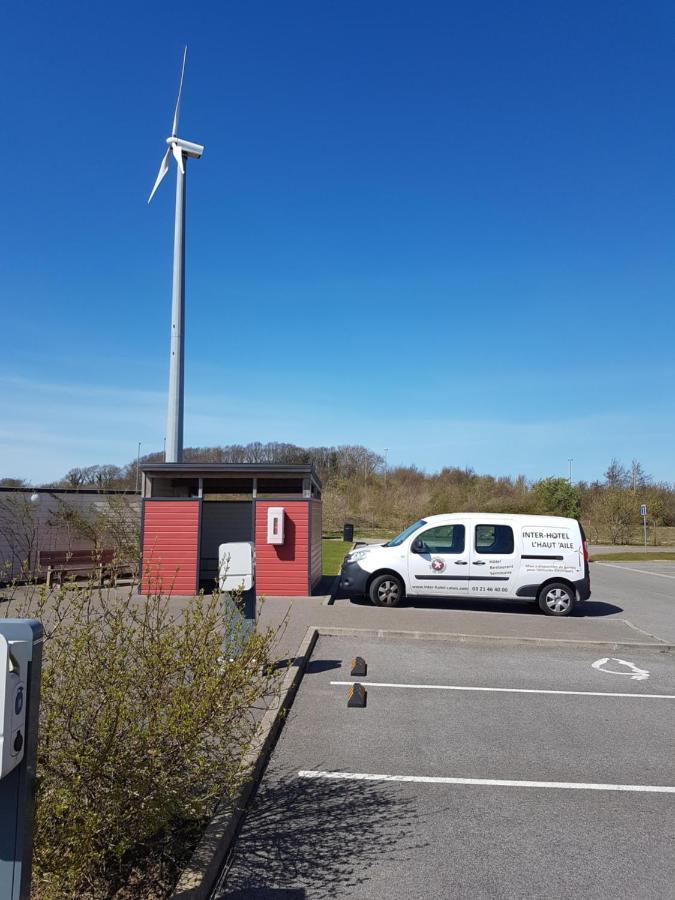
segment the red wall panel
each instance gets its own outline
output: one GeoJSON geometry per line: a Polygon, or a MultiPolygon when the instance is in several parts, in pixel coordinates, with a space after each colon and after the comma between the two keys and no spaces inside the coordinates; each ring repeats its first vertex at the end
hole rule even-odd
{"type": "Polygon", "coordinates": [[[198,500],[155,500],[147,499],[144,504],[142,551],[142,570],[141,593],[145,594],[158,592],[175,595],[195,595],[199,558],[199,516],[200,506],[198,500]]]}
{"type": "Polygon", "coordinates": [[[278,501],[256,501],[255,530],[256,572],[256,590],[258,595],[277,596],[302,596],[310,593],[309,582],[309,503],[305,501],[278,501]],[[284,544],[280,545],[267,544],[267,510],[271,507],[283,507],[285,512],[284,533],[284,544]]]}
{"type": "Polygon", "coordinates": [[[311,541],[311,585],[313,589],[321,578],[322,574],[322,501],[317,499],[313,499],[310,504],[311,516],[311,527],[310,531],[311,541]]]}

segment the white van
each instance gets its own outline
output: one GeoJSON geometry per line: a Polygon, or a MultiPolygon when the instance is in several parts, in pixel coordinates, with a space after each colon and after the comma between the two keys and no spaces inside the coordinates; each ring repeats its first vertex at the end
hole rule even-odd
{"type": "Polygon", "coordinates": [[[591,593],[587,546],[582,526],[574,519],[549,516],[457,513],[431,516],[416,522],[385,544],[356,546],[344,559],[340,576],[340,590],[347,594],[366,596],[377,606],[397,606],[405,596],[498,598],[509,599],[530,598],[537,601],[541,610],[548,615],[565,616],[572,612],[577,602],[588,599],[591,593]]]}

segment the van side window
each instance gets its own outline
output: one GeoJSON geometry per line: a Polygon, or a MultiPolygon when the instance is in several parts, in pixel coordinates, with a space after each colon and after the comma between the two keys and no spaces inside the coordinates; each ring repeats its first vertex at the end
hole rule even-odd
{"type": "Polygon", "coordinates": [[[423,544],[427,552],[432,553],[459,554],[464,552],[465,544],[465,525],[455,524],[453,525],[443,525],[435,527],[421,533],[418,538],[423,544]]]}
{"type": "Polygon", "coordinates": [[[475,531],[475,549],[477,553],[497,555],[505,555],[514,553],[514,540],[513,531],[510,526],[502,525],[477,525],[475,531]]]}

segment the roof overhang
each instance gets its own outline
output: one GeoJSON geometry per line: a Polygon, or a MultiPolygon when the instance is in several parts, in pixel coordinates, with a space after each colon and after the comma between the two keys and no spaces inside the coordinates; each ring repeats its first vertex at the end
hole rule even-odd
{"type": "Polygon", "coordinates": [[[321,482],[312,464],[268,464],[246,463],[149,463],[141,465],[141,471],[150,478],[154,476],[168,478],[215,478],[225,476],[257,477],[262,478],[301,478],[308,477],[321,489],[321,482]]]}

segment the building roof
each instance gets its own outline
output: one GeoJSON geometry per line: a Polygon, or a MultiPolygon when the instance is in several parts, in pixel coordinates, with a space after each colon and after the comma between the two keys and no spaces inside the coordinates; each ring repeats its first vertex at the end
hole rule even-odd
{"type": "Polygon", "coordinates": [[[15,493],[42,494],[40,493],[57,494],[108,495],[112,494],[119,495],[137,496],[141,493],[130,489],[102,489],[90,487],[66,488],[68,487],[18,487],[0,486],[0,492],[5,493],[15,493]]]}
{"type": "Polygon", "coordinates": [[[247,477],[296,477],[309,476],[317,486],[321,488],[321,482],[312,464],[231,463],[209,463],[191,462],[189,463],[150,463],[141,465],[142,472],[152,477],[154,475],[169,477],[214,477],[226,475],[239,475],[247,477]]]}

